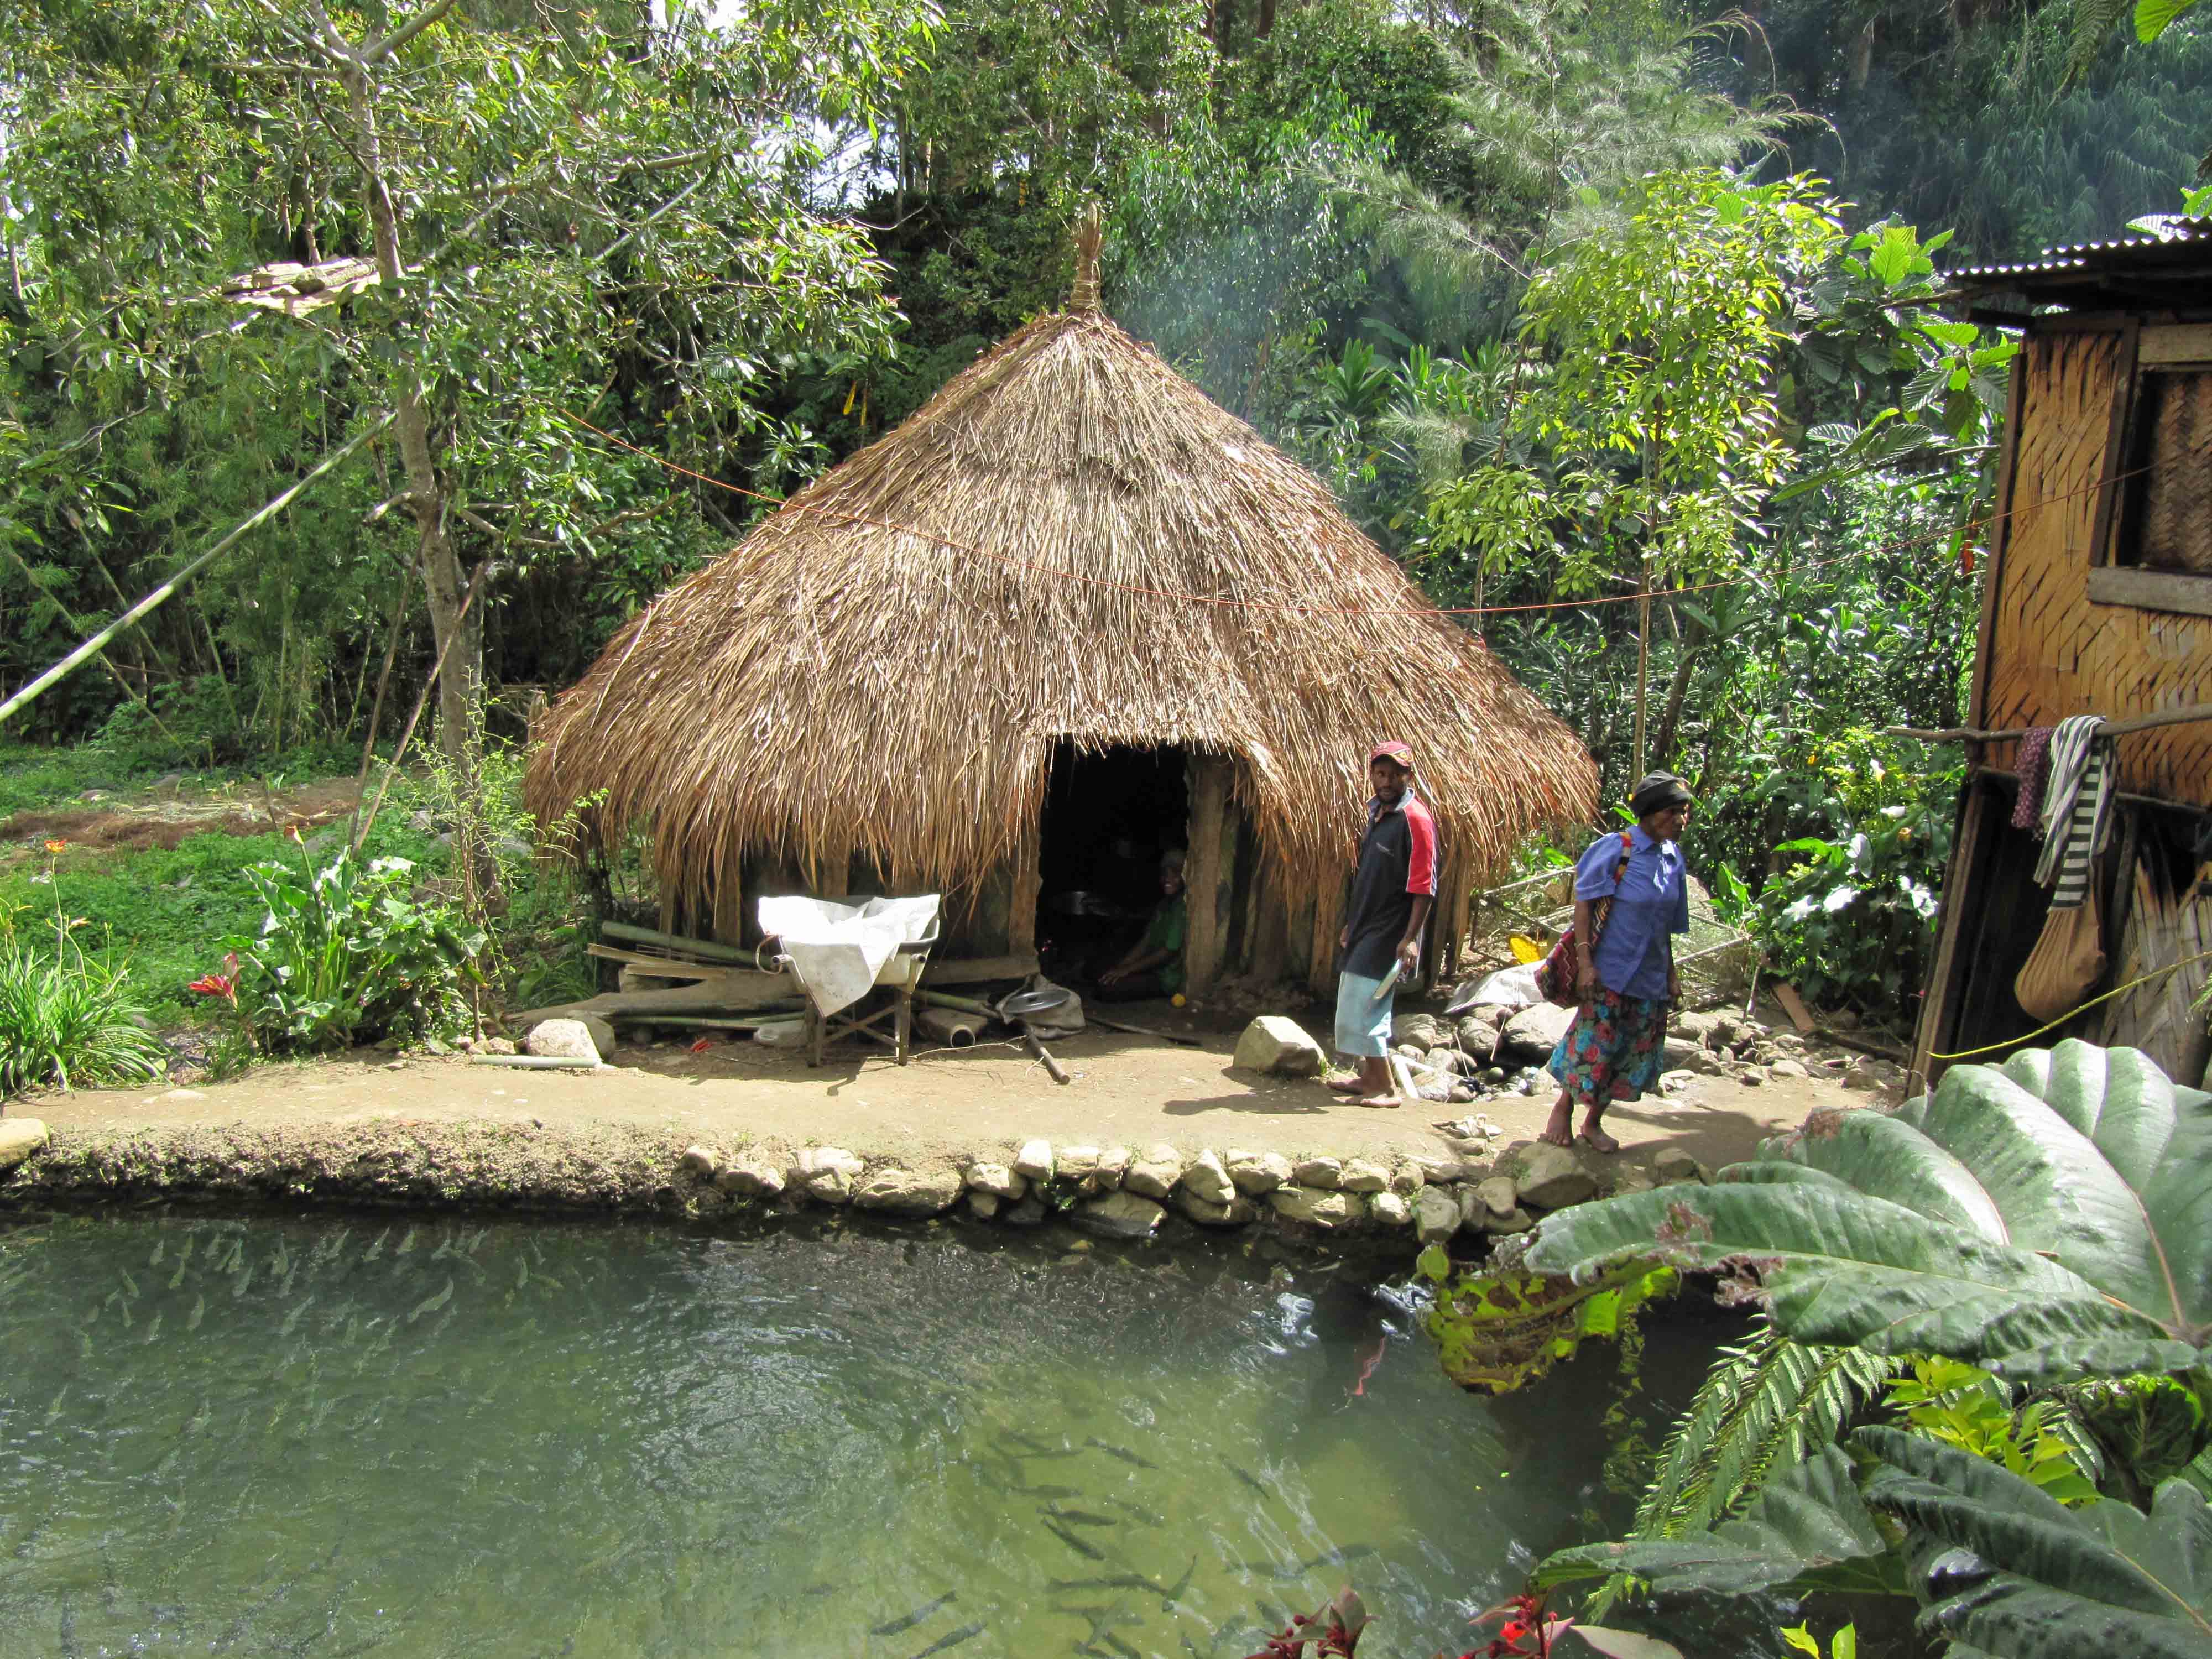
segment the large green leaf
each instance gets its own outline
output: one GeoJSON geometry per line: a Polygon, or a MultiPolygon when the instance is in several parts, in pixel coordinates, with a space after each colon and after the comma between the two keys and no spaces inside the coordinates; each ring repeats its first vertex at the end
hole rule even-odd
{"type": "Polygon", "coordinates": [[[2191,1367],[2212,1336],[2212,1096],[2174,1085],[2141,1053],[2071,1042],[2014,1056],[2004,1067],[1955,1066],[1936,1091],[1897,1110],[1822,1111],[1708,1188],[1678,1186],[1565,1210],[1544,1220],[1527,1260],[1533,1269],[1585,1278],[1640,1258],[1723,1273],[1767,1304],[1778,1329],[1799,1342],[1856,1345],[1879,1353],[1942,1352],[2021,1382],[2043,1382],[2191,1367]]]}
{"type": "Polygon", "coordinates": [[[1996,1463],[1893,1428],[1868,1428],[1854,1436],[1855,1445],[1881,1460],[1865,1482],[1867,1504],[1900,1521],[1916,1534],[1914,1555],[1929,1566],[1922,1589],[1929,1602],[1923,1626],[2008,1659],[2079,1659],[2082,1655],[2126,1654],[2132,1659],[2199,1659],[2212,1650],[2212,1513],[2194,1486],[2177,1478],[2159,1487],[2148,1516],[2127,1504],[2105,1499],[2070,1510],[1996,1463]]]}
{"type": "Polygon", "coordinates": [[[1538,1567],[1534,1581],[1540,1588],[1625,1573],[1650,1581],[1656,1591],[1745,1594],[1787,1583],[1800,1588],[1893,1592],[1901,1588],[1893,1556],[1855,1484],[1850,1460],[1838,1448],[1829,1444],[1769,1482],[1744,1514],[1693,1537],[1633,1539],[1576,1547],[1553,1553],[1538,1567]]]}

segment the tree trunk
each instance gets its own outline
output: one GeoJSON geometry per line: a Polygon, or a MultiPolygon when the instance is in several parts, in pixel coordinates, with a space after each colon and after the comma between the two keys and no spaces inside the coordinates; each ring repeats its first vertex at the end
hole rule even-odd
{"type": "Polygon", "coordinates": [[[1646,773],[1646,720],[1648,690],[1650,610],[1647,577],[1648,562],[1639,556],[1638,578],[1639,598],[1638,603],[1638,659],[1634,714],[1632,778],[1639,781],[1646,773]]]}

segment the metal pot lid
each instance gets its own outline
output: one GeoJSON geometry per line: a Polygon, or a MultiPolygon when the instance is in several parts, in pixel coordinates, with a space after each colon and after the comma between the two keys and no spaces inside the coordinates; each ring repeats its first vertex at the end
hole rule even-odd
{"type": "Polygon", "coordinates": [[[1071,999],[1072,993],[1065,988],[1055,987],[1049,989],[1018,992],[1009,995],[998,1005],[1001,1017],[1011,1019],[1024,1018],[1064,1005],[1071,999]]]}

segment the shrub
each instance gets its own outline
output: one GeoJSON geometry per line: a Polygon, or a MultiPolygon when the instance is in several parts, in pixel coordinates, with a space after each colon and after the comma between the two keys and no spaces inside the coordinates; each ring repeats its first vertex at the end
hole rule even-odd
{"type": "Polygon", "coordinates": [[[270,1048],[322,1051],[376,1040],[387,1035],[433,1036],[456,1026],[466,1011],[462,991],[483,981],[477,961],[486,943],[481,932],[465,928],[450,905],[416,901],[406,890],[413,864],[402,859],[376,859],[363,865],[343,848],[322,871],[314,871],[303,847],[298,870],[282,861],[260,864],[246,872],[268,908],[258,938],[223,940],[237,959],[234,971],[201,981],[207,991],[233,1002],[243,1024],[270,1048]]]}
{"type": "Polygon", "coordinates": [[[137,1023],[143,1013],[126,991],[123,970],[87,960],[65,941],[59,955],[36,950],[11,937],[0,941],[0,1092],[11,1096],[40,1085],[93,1086],[159,1078],[166,1066],[167,1049],[156,1036],[137,1023]]]}

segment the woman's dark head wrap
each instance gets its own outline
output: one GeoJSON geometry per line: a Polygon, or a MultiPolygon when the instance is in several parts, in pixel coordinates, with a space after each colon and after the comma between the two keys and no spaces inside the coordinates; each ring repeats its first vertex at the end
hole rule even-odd
{"type": "Polygon", "coordinates": [[[1661,770],[1648,774],[1636,786],[1631,796],[1632,810],[1639,819],[1668,806],[1691,804],[1692,797],[1683,780],[1670,772],[1661,770]]]}

